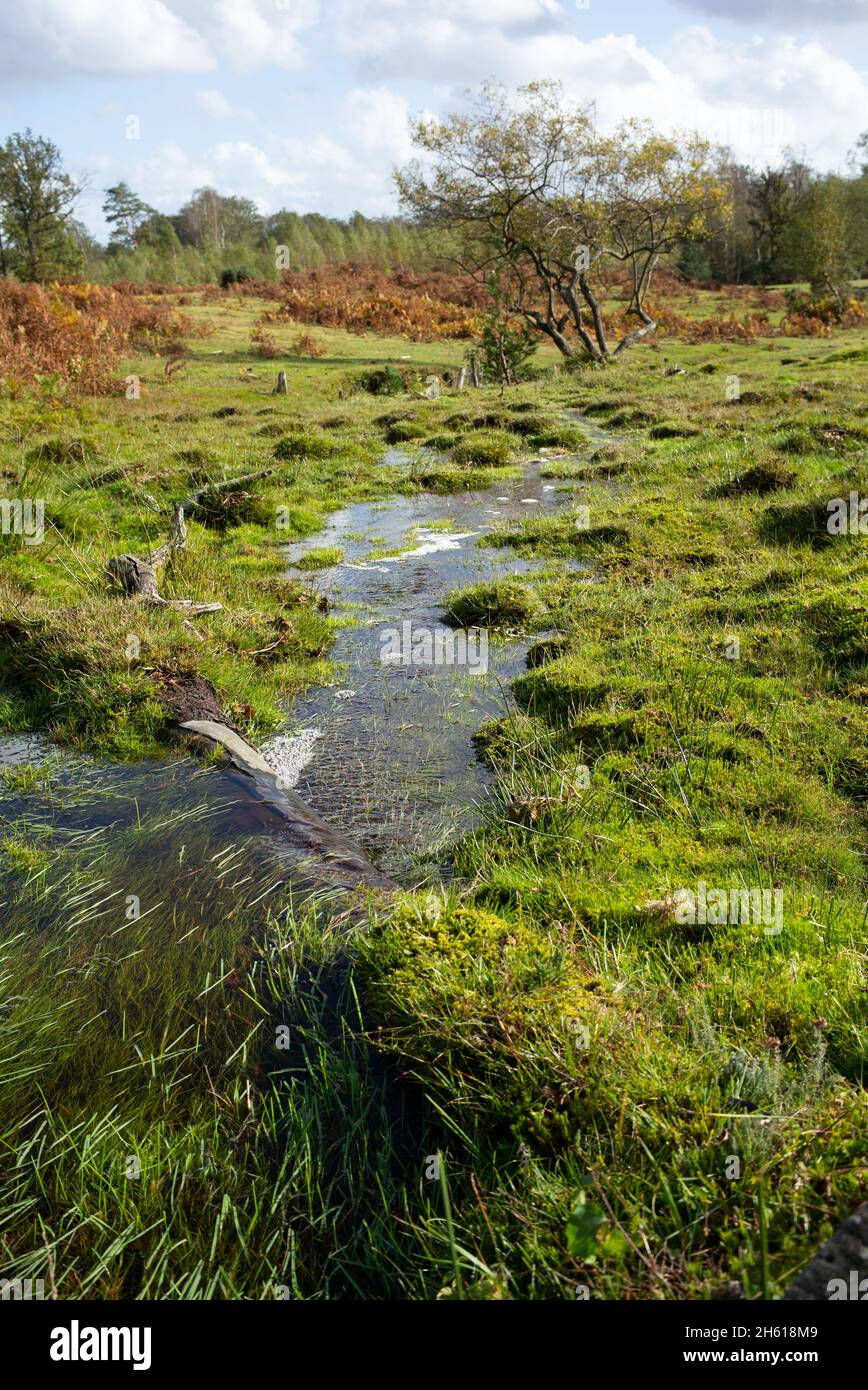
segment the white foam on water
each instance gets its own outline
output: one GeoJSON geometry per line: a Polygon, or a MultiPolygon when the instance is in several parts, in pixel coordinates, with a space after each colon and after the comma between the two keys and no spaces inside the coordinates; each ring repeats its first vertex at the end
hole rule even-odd
{"type": "Polygon", "coordinates": [[[350,689],[339,689],[334,692],[336,699],[343,700],[352,699],[355,695],[357,691],[350,689]]]}
{"type": "Polygon", "coordinates": [[[539,498],[523,498],[521,500],[522,504],[529,505],[535,505],[539,503],[539,498]]]}
{"type": "Polygon", "coordinates": [[[446,551],[460,550],[462,541],[478,535],[476,531],[464,533],[450,532],[428,532],[420,526],[418,533],[421,539],[419,545],[413,549],[394,556],[382,557],[385,561],[394,562],[401,561],[408,558],[419,557],[446,551]]]}
{"type": "Polygon", "coordinates": [[[316,743],[323,737],[322,731],[314,726],[299,730],[296,734],[278,734],[267,742],[262,748],[262,752],[273,771],[277,774],[284,786],[289,787],[296,785],[303,769],[311,759],[314,753],[316,743]]]}

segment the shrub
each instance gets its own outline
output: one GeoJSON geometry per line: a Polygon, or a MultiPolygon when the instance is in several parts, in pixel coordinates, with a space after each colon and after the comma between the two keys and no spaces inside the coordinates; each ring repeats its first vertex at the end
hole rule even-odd
{"type": "Polygon", "coordinates": [[[276,337],[272,334],[267,332],[261,327],[257,325],[251,333],[250,344],[251,350],[261,357],[267,359],[272,359],[280,355],[276,337]]]}
{"type": "Polygon", "coordinates": [[[94,394],[124,389],[124,383],[112,377],[119,361],[131,349],[157,353],[184,337],[204,337],[213,331],[212,325],[194,321],[163,300],[155,302],[133,288],[84,284],[54,284],[47,288],[0,278],[0,379],[14,385],[32,385],[47,377],[55,387],[94,394]]]}
{"type": "Polygon", "coordinates": [[[219,281],[221,288],[227,289],[234,285],[251,281],[254,278],[250,272],[243,268],[227,268],[222,270],[220,274],[219,281]]]}
{"type": "Polygon", "coordinates": [[[312,358],[320,358],[325,354],[326,346],[309,333],[301,333],[292,341],[291,350],[294,355],[312,358]]]}

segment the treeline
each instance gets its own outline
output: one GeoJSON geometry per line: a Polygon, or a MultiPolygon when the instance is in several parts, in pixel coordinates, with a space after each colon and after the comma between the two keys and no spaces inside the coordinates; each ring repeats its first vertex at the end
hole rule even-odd
{"type": "Polygon", "coordinates": [[[211,188],[198,189],[177,213],[167,216],[152,208],[124,182],[104,190],[103,211],[111,233],[103,246],[74,215],[75,205],[84,190],[64,169],[60,149],[28,130],[11,136],[0,147],[0,275],[41,283],[80,275],[91,282],[134,281],[190,284],[219,280],[225,271],[239,278],[279,279],[281,269],[305,270],[336,263],[407,269],[424,269],[435,260],[428,234],[399,217],[368,218],[357,212],[345,220],[283,210],[264,218],[250,199],[223,195],[211,188]]]}
{"type": "Polygon", "coordinates": [[[279,279],[281,269],[304,271],[331,264],[373,265],[382,268],[422,268],[433,260],[428,236],[402,218],[368,218],[357,212],[344,221],[315,213],[301,214],[284,210],[263,218],[249,199],[222,195],[212,188],[199,189],[175,215],[163,215],[148,206],[123,183],[107,190],[103,211],[113,232],[106,248],[93,245],[86,251],[86,273],[95,279],[192,283],[236,278],[279,279]]]}
{"type": "MultiPolygon", "coordinates": [[[[285,211],[262,217],[251,199],[223,195],[213,188],[198,189],[176,214],[166,215],[152,208],[123,181],[104,191],[103,211],[111,232],[106,246],[97,241],[73,214],[83,189],[65,171],[58,147],[28,131],[10,136],[0,148],[0,275],[41,283],[78,276],[93,282],[131,281],[188,284],[249,278],[278,280],[281,270],[307,271],[324,265],[347,264],[422,271],[444,259],[444,240],[400,217],[368,218],[357,212],[345,220],[285,211]]],[[[730,193],[728,210],[718,215],[704,240],[682,244],[670,262],[687,279],[725,283],[775,284],[806,280],[820,296],[854,278],[868,277],[868,131],[861,136],[849,158],[847,176],[819,174],[792,156],[779,167],[756,171],[747,166],[726,162],[722,168],[730,193]]]]}
{"type": "Polygon", "coordinates": [[[724,171],[729,188],[728,216],[715,219],[709,238],[682,246],[676,265],[688,278],[728,283],[781,284],[805,280],[820,295],[851,279],[868,277],[868,131],[861,135],[848,160],[848,176],[820,175],[794,157],[788,157],[780,167],[756,171],[745,165],[727,164],[724,171]]]}

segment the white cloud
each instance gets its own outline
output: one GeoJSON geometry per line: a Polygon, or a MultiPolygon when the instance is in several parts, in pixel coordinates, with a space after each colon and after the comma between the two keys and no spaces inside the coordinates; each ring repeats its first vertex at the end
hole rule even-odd
{"type": "Polygon", "coordinates": [[[216,170],[214,164],[190,154],[174,141],[165,141],[158,146],[155,151],[138,165],[131,183],[144,200],[161,211],[174,213],[196,188],[216,184],[216,170]]]}
{"type": "Polygon", "coordinates": [[[204,71],[214,66],[214,59],[205,40],[172,7],[161,0],[88,0],[28,0],[27,6],[9,7],[0,18],[0,69],[9,76],[48,75],[70,71],[93,74],[111,72],[134,76],[156,71],[204,71]]]}
{"type": "Polygon", "coordinates": [[[229,102],[224,93],[217,89],[197,89],[195,93],[195,101],[206,114],[215,119],[232,119],[247,120],[253,118],[254,114],[249,108],[236,106],[229,102]]]}
{"type": "Polygon", "coordinates": [[[0,15],[0,71],[10,78],[60,78],[71,72],[112,76],[139,76],[171,72],[205,72],[222,62],[242,72],[267,64],[288,69],[300,67],[304,59],[301,36],[316,23],[319,13],[318,0],[210,0],[72,0],[27,0],[26,4],[6,6],[0,15]]]}
{"type": "Polygon", "coordinates": [[[345,127],[349,138],[359,151],[370,156],[387,158],[399,163],[412,157],[413,149],[410,134],[410,113],[407,101],[401,96],[384,87],[374,88],[357,88],[350,91],[346,99],[345,127]]]}
{"type": "Polygon", "coordinates": [[[738,159],[760,163],[775,160],[786,145],[802,147],[823,167],[840,164],[858,132],[868,126],[868,83],[858,69],[817,41],[800,43],[788,36],[752,37],[741,42],[723,41],[701,24],[683,29],[652,51],[631,34],[607,34],[586,40],[558,25],[517,33],[486,24],[486,14],[442,0],[426,9],[411,8],[408,0],[341,0],[340,42],[346,55],[382,86],[411,71],[415,78],[452,89],[476,84],[493,74],[511,85],[543,77],[560,79],[571,99],[595,102],[600,125],[608,129],[624,116],[646,117],[661,128],[697,129],[732,148],[738,159]]]}
{"type": "Polygon", "coordinates": [[[275,0],[172,0],[179,8],[195,12],[198,23],[218,57],[237,70],[247,72],[268,64],[288,69],[302,67],[304,55],[300,35],[315,24],[319,15],[318,0],[288,0],[280,4],[275,0]]]}

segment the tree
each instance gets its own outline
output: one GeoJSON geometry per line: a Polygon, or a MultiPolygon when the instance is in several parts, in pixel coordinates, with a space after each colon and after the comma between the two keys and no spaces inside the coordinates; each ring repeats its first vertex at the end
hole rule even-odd
{"type": "Polygon", "coordinates": [[[842,307],[851,294],[849,282],[856,260],[856,251],[853,245],[853,228],[849,216],[844,182],[833,176],[814,183],[802,202],[799,211],[789,226],[789,253],[796,276],[808,280],[814,299],[828,298],[842,307]]]}
{"type": "Polygon", "coordinates": [[[756,260],[760,278],[767,283],[783,278],[782,256],[783,240],[794,213],[796,202],[791,183],[785,170],[766,169],[753,179],[749,193],[750,225],[756,237],[756,260]]]}
{"type": "Polygon", "coordinates": [[[68,226],[71,213],[83,187],[63,170],[60,151],[50,141],[34,136],[29,128],[23,133],[12,134],[0,149],[0,218],[3,234],[3,273],[15,273],[20,279],[42,282],[76,269],[81,265],[80,253],[68,226]]]}
{"type": "Polygon", "coordinates": [[[106,196],[102,209],[105,218],[112,228],[108,250],[134,250],[138,242],[138,234],[148,219],[156,215],[155,211],[133,192],[124,181],[105,191],[106,196]]]}
{"type": "Polygon", "coordinates": [[[245,198],[220,195],[215,189],[206,187],[196,191],[173,220],[180,241],[184,244],[193,245],[202,250],[213,245],[222,250],[228,245],[246,243],[252,246],[262,238],[264,223],[253,202],[245,198]]]}
{"type": "Polygon", "coordinates": [[[543,82],[520,88],[515,103],[503,87],[485,86],[472,112],[419,123],[413,139],[433,165],[433,174],[417,160],[395,176],[403,203],[424,224],[457,236],[459,263],[478,279],[508,287],[508,309],[551,340],[567,359],[581,354],[595,361],[609,361],[657,327],[647,308],[648,293],[661,253],[707,233],[709,214],[725,205],[725,192],[715,172],[711,146],[698,136],[664,139],[645,122],[627,120],[610,137],[597,134],[592,107],[566,107],[559,84],[543,82]],[[622,267],[627,289],[626,316],[637,323],[610,346],[599,291],[612,267],[622,267]]]}

